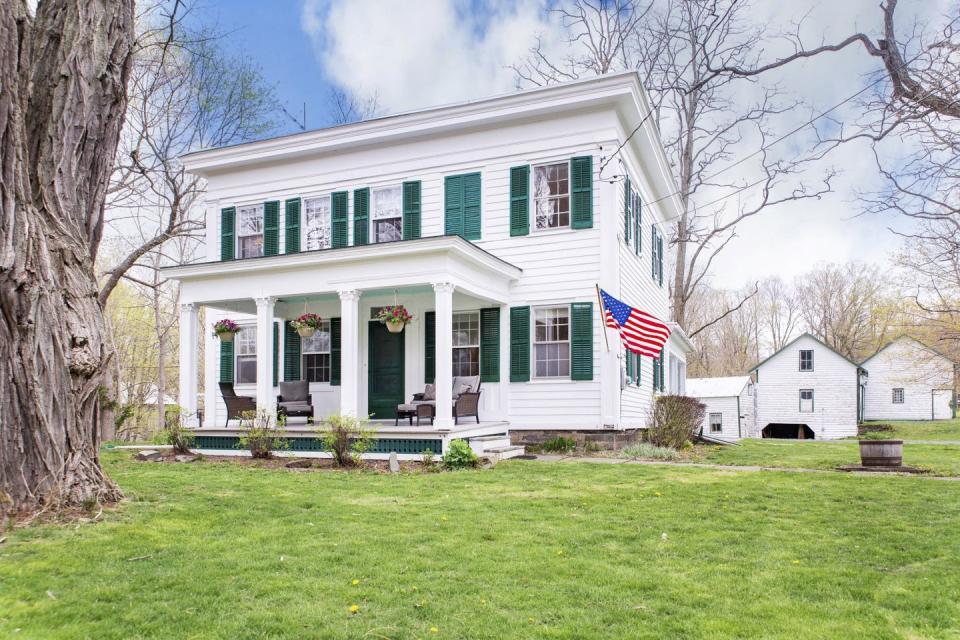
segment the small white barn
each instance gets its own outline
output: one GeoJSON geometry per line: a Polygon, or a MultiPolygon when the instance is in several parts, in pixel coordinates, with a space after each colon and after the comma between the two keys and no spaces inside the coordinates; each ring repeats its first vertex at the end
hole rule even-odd
{"type": "Polygon", "coordinates": [[[863,393],[866,376],[865,370],[810,334],[805,333],[785,346],[752,369],[756,374],[757,431],[760,437],[769,438],[832,439],[856,436],[858,423],[862,420],[863,393]]]}
{"type": "Polygon", "coordinates": [[[731,377],[699,378],[687,379],[687,395],[698,399],[706,406],[706,410],[702,427],[702,433],[713,437],[731,441],[753,436],[755,427],[755,391],[753,382],[749,376],[735,376],[731,377]]]}
{"type": "Polygon", "coordinates": [[[955,386],[954,381],[955,363],[948,357],[908,336],[902,336],[888,344],[860,365],[871,371],[865,389],[865,404],[864,419],[869,420],[918,420],[949,419],[955,416],[954,405],[955,386]]]}

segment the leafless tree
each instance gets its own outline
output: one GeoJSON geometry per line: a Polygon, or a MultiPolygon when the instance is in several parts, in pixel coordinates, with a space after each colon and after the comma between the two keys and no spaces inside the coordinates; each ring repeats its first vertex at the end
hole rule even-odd
{"type": "Polygon", "coordinates": [[[0,527],[11,515],[46,507],[88,504],[120,497],[119,490],[102,471],[98,457],[100,422],[104,415],[103,389],[111,387],[110,371],[113,355],[97,291],[95,260],[103,229],[104,201],[126,107],[126,90],[134,44],[134,9],[132,0],[74,2],[50,0],[38,3],[35,15],[25,0],[0,1],[0,287],[0,458],[0,527]]]}
{"type": "Polygon", "coordinates": [[[379,114],[379,98],[377,92],[365,97],[359,97],[340,88],[335,88],[330,91],[329,102],[329,115],[330,123],[334,125],[346,124],[374,117],[379,114]]]}
{"type": "Polygon", "coordinates": [[[629,1],[606,3],[578,0],[558,9],[567,34],[567,52],[555,55],[538,40],[527,59],[513,67],[520,85],[545,85],[587,75],[636,68],[651,96],[655,116],[676,178],[682,212],[673,223],[672,241],[676,257],[671,281],[672,315],[693,336],[727,314],[734,313],[744,300],[730,300],[731,307],[716,310],[718,315],[693,322],[688,309],[696,295],[707,284],[715,259],[734,240],[737,226],[745,220],[783,203],[817,198],[831,190],[832,171],[825,174],[820,184],[812,186],[799,179],[811,158],[781,157],[772,149],[777,139],[773,121],[796,107],[776,86],[763,86],[752,78],[711,72],[711,65],[741,66],[751,60],[751,49],[760,36],[762,25],[750,25],[747,4],[733,0],[670,0],[662,4],[641,6],[629,1]]]}
{"type": "Polygon", "coordinates": [[[769,277],[759,282],[759,292],[756,301],[758,328],[758,348],[768,353],[773,353],[781,349],[796,336],[802,320],[800,299],[796,291],[779,277],[769,277]]]}
{"type": "Polygon", "coordinates": [[[726,291],[704,286],[692,301],[688,309],[691,321],[705,326],[694,343],[697,348],[689,362],[690,376],[695,377],[706,377],[744,375],[757,361],[759,333],[758,298],[753,286],[741,291],[726,291]],[[736,307],[736,312],[724,313],[731,307],[736,307]],[[720,318],[708,324],[713,318],[720,318]]]}

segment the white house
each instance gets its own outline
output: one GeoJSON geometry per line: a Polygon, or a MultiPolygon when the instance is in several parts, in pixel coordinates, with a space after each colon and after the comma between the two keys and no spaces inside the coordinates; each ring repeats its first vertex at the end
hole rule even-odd
{"type": "Polygon", "coordinates": [[[626,357],[614,331],[605,338],[595,286],[662,319],[670,319],[666,283],[668,226],[681,207],[650,110],[648,99],[635,73],[622,73],[190,154],[182,158],[187,170],[207,180],[206,260],[165,270],[181,284],[180,403],[191,413],[195,410],[199,359],[204,358],[205,417],[197,436],[209,446],[228,446],[237,431],[229,426],[217,383],[233,383],[236,393],[256,397],[257,407],[274,410],[278,381],[308,379],[315,419],[337,412],[374,417],[384,452],[402,445],[414,454],[454,437],[478,438],[518,430],[628,430],[644,427],[654,393],[683,388],[689,343],[677,329],[660,359],[626,357]],[[396,407],[428,384],[436,383],[436,415],[432,427],[393,426],[396,407]],[[481,376],[480,418],[456,425],[452,405],[454,376],[481,376]],[[389,333],[374,317],[381,307],[401,303],[416,317],[400,334],[389,333]],[[325,323],[313,338],[301,339],[288,323],[305,312],[320,314],[325,323]],[[236,320],[243,328],[232,345],[211,336],[210,324],[221,317],[236,320]],[[205,309],[204,350],[197,352],[200,308],[205,309]]]}
{"type": "Polygon", "coordinates": [[[756,394],[752,379],[748,376],[731,376],[733,377],[693,378],[687,380],[687,395],[696,398],[702,402],[706,408],[702,430],[703,434],[726,440],[734,440],[755,436],[756,394]]]}
{"type": "Polygon", "coordinates": [[[866,371],[807,332],[785,346],[752,369],[756,376],[757,433],[762,437],[831,439],[857,435],[857,425],[862,418],[863,392],[866,379],[866,371]]]}
{"type": "Polygon", "coordinates": [[[866,420],[917,420],[948,419],[954,417],[954,375],[955,365],[950,358],[907,336],[902,336],[891,342],[861,364],[871,372],[865,390],[865,407],[864,416],[866,420]]]}

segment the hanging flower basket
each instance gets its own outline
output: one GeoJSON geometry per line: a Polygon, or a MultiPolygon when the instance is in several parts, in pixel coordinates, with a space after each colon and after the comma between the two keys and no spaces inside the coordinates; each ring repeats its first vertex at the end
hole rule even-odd
{"type": "Polygon", "coordinates": [[[321,324],[321,316],[311,313],[304,313],[295,320],[291,321],[291,325],[298,333],[302,337],[312,337],[321,324]]]}
{"type": "Polygon", "coordinates": [[[237,323],[229,319],[222,319],[213,324],[213,335],[223,342],[233,342],[235,335],[240,332],[241,328],[237,323]]]}
{"type": "Polygon", "coordinates": [[[386,326],[389,332],[394,333],[398,333],[402,332],[406,324],[412,321],[414,316],[407,311],[404,305],[398,304],[399,305],[388,306],[381,309],[378,315],[378,320],[386,326]]]}

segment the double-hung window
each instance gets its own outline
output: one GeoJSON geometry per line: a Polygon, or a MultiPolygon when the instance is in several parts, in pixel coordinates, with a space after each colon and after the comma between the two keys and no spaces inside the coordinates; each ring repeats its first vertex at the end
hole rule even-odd
{"type": "Polygon", "coordinates": [[[372,201],[371,220],[373,241],[377,243],[394,241],[403,239],[402,226],[402,189],[401,185],[372,189],[371,196],[372,201]]]}
{"type": "Polygon", "coordinates": [[[256,352],[256,327],[252,325],[242,327],[241,331],[235,335],[235,376],[237,384],[256,383],[257,379],[256,352]]]}
{"type": "Polygon", "coordinates": [[[892,402],[895,404],[904,404],[904,388],[892,388],[892,402]]]}
{"type": "Polygon", "coordinates": [[[799,411],[802,413],[812,413],[814,410],[814,391],[811,389],[801,389],[799,392],[799,411]]]}
{"type": "Polygon", "coordinates": [[[799,350],[799,371],[814,371],[814,361],[813,350],[799,350]]]}
{"type": "Polygon", "coordinates": [[[301,351],[303,362],[304,379],[310,382],[330,382],[331,368],[331,355],[330,322],[325,319],[320,325],[312,336],[301,338],[301,351]]]}
{"type": "Polygon", "coordinates": [[[262,203],[257,205],[244,206],[238,207],[237,241],[237,254],[240,259],[263,256],[263,250],[264,212],[262,203]]]}
{"type": "Polygon", "coordinates": [[[453,376],[476,376],[480,374],[480,311],[455,312],[452,317],[453,335],[453,376]]]}
{"type": "Polygon", "coordinates": [[[535,309],[534,346],[535,378],[555,378],[570,377],[570,306],[563,306],[540,307],[535,309]]]}
{"type": "Polygon", "coordinates": [[[534,166],[535,230],[543,230],[555,228],[570,227],[570,195],[569,162],[561,162],[553,164],[534,166]]]}
{"type": "Polygon", "coordinates": [[[329,195],[320,197],[308,198],[303,201],[304,206],[303,243],[305,250],[316,250],[330,248],[332,235],[331,226],[331,204],[329,195]]]}
{"type": "Polygon", "coordinates": [[[723,429],[722,422],[722,413],[709,413],[709,425],[710,433],[722,433],[723,429]]]}

